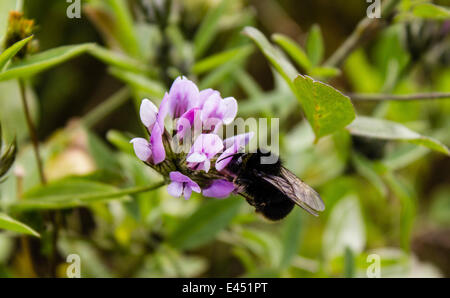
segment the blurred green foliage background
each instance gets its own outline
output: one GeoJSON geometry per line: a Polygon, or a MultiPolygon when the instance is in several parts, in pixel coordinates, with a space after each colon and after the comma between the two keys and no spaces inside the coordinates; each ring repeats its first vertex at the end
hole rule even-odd
{"type": "Polygon", "coordinates": [[[381,277],[419,277],[450,276],[450,159],[444,145],[450,144],[450,99],[406,101],[352,101],[357,115],[389,120],[440,142],[437,148],[423,139],[407,142],[399,135],[386,140],[357,136],[350,130],[340,129],[317,140],[291,87],[264,55],[264,50],[244,28],[255,27],[286,52],[281,58],[298,65],[298,72],[326,82],[344,93],[379,94],[406,94],[430,92],[450,92],[450,21],[447,0],[433,1],[436,6],[415,9],[416,1],[397,1],[396,12],[376,22],[377,26],[341,65],[328,66],[325,62],[351,34],[360,20],[365,18],[368,2],[357,0],[230,0],[149,1],[131,0],[82,0],[81,18],[67,18],[66,11],[70,4],[60,0],[1,0],[0,5],[0,37],[5,35],[10,10],[19,9],[37,24],[33,41],[38,52],[22,61],[12,60],[0,74],[0,119],[5,147],[16,138],[18,151],[15,163],[0,186],[0,238],[0,277],[66,276],[66,256],[74,253],[81,256],[81,277],[364,277],[370,265],[369,254],[381,256],[381,277]],[[163,179],[136,158],[128,141],[132,136],[144,136],[137,112],[141,100],[146,97],[158,103],[175,77],[185,75],[203,88],[216,88],[225,96],[234,96],[239,102],[239,117],[280,117],[280,149],[285,165],[320,193],[326,205],[326,212],[315,218],[298,208],[282,221],[273,223],[261,218],[240,197],[218,200],[195,196],[188,201],[170,197],[164,187],[148,192],[119,193],[119,189],[142,189],[163,179]],[[18,79],[25,82],[27,98],[38,135],[48,185],[41,186],[23,110],[18,79]],[[300,46],[294,54],[282,43],[287,40],[300,46]],[[34,60],[26,60],[49,50],[53,51],[34,60]]]}

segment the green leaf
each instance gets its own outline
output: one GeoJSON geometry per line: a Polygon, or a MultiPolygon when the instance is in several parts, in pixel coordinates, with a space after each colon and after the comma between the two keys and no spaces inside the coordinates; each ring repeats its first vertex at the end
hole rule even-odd
{"type": "Polygon", "coordinates": [[[298,72],[295,68],[278,49],[275,48],[259,30],[253,27],[244,27],[243,33],[253,40],[257,45],[269,61],[282,76],[286,81],[290,87],[294,90],[292,80],[297,76],[298,72]]]}
{"type": "Polygon", "coordinates": [[[34,230],[28,226],[10,217],[6,214],[2,213],[0,213],[0,229],[2,229],[20,233],[23,234],[32,235],[38,237],[40,237],[39,233],[38,233],[34,230]]]}
{"type": "Polygon", "coordinates": [[[417,194],[415,193],[413,185],[409,182],[402,179],[391,172],[388,172],[384,177],[387,183],[394,194],[399,200],[401,205],[400,222],[400,237],[401,245],[404,250],[408,252],[411,247],[411,238],[415,220],[417,213],[417,194]]]}
{"type": "Polygon", "coordinates": [[[194,38],[194,55],[196,58],[201,57],[213,40],[217,33],[220,19],[227,9],[228,5],[230,1],[222,0],[216,7],[209,11],[203,20],[194,38]]]}
{"type": "Polygon", "coordinates": [[[322,62],[324,55],[324,44],[322,34],[319,26],[317,25],[313,25],[308,34],[308,35],[306,43],[306,51],[310,61],[313,66],[317,66],[318,65],[322,62]]]}
{"type": "Polygon", "coordinates": [[[135,59],[129,57],[125,55],[111,51],[107,49],[97,45],[92,45],[88,50],[90,54],[98,59],[111,66],[115,66],[123,69],[132,71],[137,72],[149,72],[150,70],[145,64],[135,59]]]}
{"type": "Polygon", "coordinates": [[[1,81],[23,77],[29,77],[57,65],[67,61],[77,56],[86,52],[92,44],[82,44],[78,45],[64,46],[56,48],[34,55],[28,57],[21,61],[11,64],[9,68],[0,74],[0,81],[1,81]]]}
{"type": "Polygon", "coordinates": [[[299,75],[294,81],[295,93],[302,106],[308,120],[315,134],[317,139],[323,136],[330,134],[343,128],[349,124],[355,117],[355,112],[352,104],[349,98],[334,88],[322,82],[316,81],[309,77],[299,75]]]}
{"type": "Polygon", "coordinates": [[[447,155],[450,155],[449,149],[440,142],[429,137],[423,136],[398,123],[392,121],[368,117],[362,116],[358,116],[347,128],[351,134],[381,139],[404,141],[424,146],[436,151],[441,152],[447,155]]]}
{"type": "Polygon", "coordinates": [[[353,278],[355,275],[355,256],[351,248],[350,247],[346,247],[345,249],[344,258],[344,276],[347,278],[353,278]]]}
{"type": "Polygon", "coordinates": [[[287,52],[294,61],[308,73],[312,65],[306,53],[301,46],[297,44],[294,40],[282,34],[273,34],[271,39],[287,52]]]}
{"type": "Polygon", "coordinates": [[[341,74],[341,70],[337,68],[331,67],[315,67],[308,73],[313,77],[321,78],[325,79],[335,77],[341,74]]]}
{"type": "Polygon", "coordinates": [[[207,199],[195,213],[185,220],[181,220],[178,226],[169,238],[169,242],[175,247],[183,249],[191,249],[202,245],[214,239],[217,234],[226,227],[237,213],[242,202],[241,198],[231,197],[223,200],[213,199],[207,199]]]}
{"type": "Polygon", "coordinates": [[[436,5],[431,3],[421,3],[419,4],[414,6],[413,11],[413,15],[417,17],[428,19],[444,20],[448,20],[450,17],[450,11],[447,7],[441,6],[436,5]]]}
{"type": "Polygon", "coordinates": [[[15,160],[17,152],[17,144],[16,139],[3,150],[2,128],[1,123],[0,124],[0,183],[1,183],[7,178],[3,179],[2,180],[3,177],[9,170],[12,166],[15,160]]]}
{"type": "Polygon", "coordinates": [[[121,151],[129,154],[134,155],[134,152],[133,147],[130,143],[131,138],[130,137],[126,137],[123,133],[116,130],[109,130],[107,133],[106,137],[108,141],[121,151]]]}
{"type": "Polygon", "coordinates": [[[326,257],[332,257],[344,255],[346,248],[350,248],[354,254],[358,254],[362,252],[366,243],[366,239],[365,226],[358,199],[354,195],[350,195],[338,201],[332,210],[324,231],[322,249],[326,257]]]}
{"type": "Polygon", "coordinates": [[[240,52],[239,55],[236,55],[204,77],[199,84],[199,89],[211,88],[224,81],[227,76],[238,70],[243,68],[244,61],[247,56],[251,54],[250,50],[245,52],[240,52]]]}
{"type": "Polygon", "coordinates": [[[117,78],[128,84],[134,88],[138,90],[142,91],[146,93],[152,97],[161,98],[164,96],[165,90],[164,86],[160,83],[156,81],[152,80],[147,77],[143,75],[127,71],[117,68],[111,68],[110,73],[117,78]]]}
{"type": "Polygon", "coordinates": [[[224,64],[233,59],[238,59],[241,57],[245,57],[249,55],[253,51],[253,47],[249,45],[245,45],[237,48],[232,49],[213,55],[195,63],[191,71],[196,74],[200,74],[204,73],[224,64]]]}
{"type": "Polygon", "coordinates": [[[120,171],[120,167],[115,154],[107,145],[104,141],[91,131],[87,130],[86,132],[87,136],[87,141],[89,154],[94,160],[98,169],[102,169],[109,170],[115,172],[120,171]]]}
{"type": "Polygon", "coordinates": [[[107,4],[110,6],[114,13],[116,36],[120,43],[122,48],[130,55],[134,57],[140,57],[140,49],[137,36],[136,31],[134,27],[133,18],[129,9],[128,8],[128,1],[122,0],[106,0],[107,4]]]}
{"type": "Polygon", "coordinates": [[[284,233],[282,236],[282,254],[280,264],[280,268],[284,269],[288,268],[291,264],[292,259],[296,256],[300,245],[300,240],[303,222],[302,221],[303,216],[302,212],[299,208],[295,208],[291,214],[286,220],[284,227],[284,233]]]}
{"type": "Polygon", "coordinates": [[[382,179],[376,169],[375,164],[357,152],[352,152],[352,161],[356,169],[359,174],[367,179],[379,192],[385,198],[387,194],[387,188],[384,183],[382,179]]]}
{"type": "Polygon", "coordinates": [[[33,36],[29,36],[29,37],[17,42],[13,45],[4,51],[0,54],[0,72],[2,72],[7,63],[33,38],[33,36]]]}
{"type": "Polygon", "coordinates": [[[103,202],[113,199],[128,199],[128,196],[131,192],[127,190],[121,190],[113,186],[103,183],[95,182],[80,178],[68,178],[53,182],[45,186],[39,186],[30,190],[24,194],[23,199],[15,203],[12,207],[20,210],[27,209],[59,209],[70,208],[87,205],[92,203],[103,202]]]}

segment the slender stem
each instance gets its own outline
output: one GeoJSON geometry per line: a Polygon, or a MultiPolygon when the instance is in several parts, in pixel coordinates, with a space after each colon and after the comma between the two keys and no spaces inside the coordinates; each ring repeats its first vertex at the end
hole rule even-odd
{"type": "Polygon", "coordinates": [[[450,92],[444,93],[446,92],[433,92],[431,93],[426,93],[408,94],[404,95],[388,94],[349,94],[350,98],[355,101],[406,101],[421,100],[444,99],[450,99],[450,92]]]}
{"type": "Polygon", "coordinates": [[[124,87],[115,93],[96,107],[84,116],[82,120],[86,127],[92,127],[96,125],[99,121],[103,119],[115,110],[124,104],[130,97],[130,90],[128,87],[124,87]]]}
{"type": "MultiPolygon", "coordinates": [[[[151,185],[145,186],[141,186],[126,188],[120,190],[109,192],[97,194],[91,194],[91,193],[74,196],[74,205],[69,206],[79,206],[80,202],[87,204],[91,202],[107,199],[117,198],[122,197],[127,195],[131,195],[150,191],[155,190],[167,184],[167,181],[162,181],[151,185]]],[[[60,209],[60,205],[56,202],[52,203],[43,201],[42,200],[29,198],[30,199],[15,202],[11,207],[18,211],[22,210],[33,209],[60,209]]]]}
{"type": "Polygon", "coordinates": [[[32,143],[37,164],[40,180],[44,186],[47,182],[44,174],[42,162],[39,147],[39,142],[37,136],[36,130],[32,120],[31,113],[30,113],[26,95],[25,84],[22,79],[19,79],[19,84],[21,96],[22,103],[27,124],[29,133],[32,143]]]}
{"type": "Polygon", "coordinates": [[[333,67],[339,67],[351,53],[354,50],[361,44],[370,31],[371,36],[375,36],[375,32],[379,31],[382,26],[381,19],[389,16],[389,15],[395,8],[400,1],[401,0],[387,0],[381,3],[382,9],[381,14],[382,18],[379,19],[375,18],[372,19],[367,17],[361,20],[353,32],[325,63],[326,66],[333,67]]]}

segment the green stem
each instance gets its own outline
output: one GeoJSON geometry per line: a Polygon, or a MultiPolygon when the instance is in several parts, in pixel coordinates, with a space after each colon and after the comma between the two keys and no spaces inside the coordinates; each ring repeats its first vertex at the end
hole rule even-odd
{"type": "Polygon", "coordinates": [[[407,94],[403,95],[391,94],[349,94],[350,98],[355,101],[405,101],[422,100],[445,99],[450,99],[450,92],[433,92],[431,93],[427,93],[407,94]]]}
{"type": "Polygon", "coordinates": [[[381,14],[382,18],[379,19],[375,18],[372,19],[367,17],[361,20],[353,32],[325,63],[324,65],[330,67],[339,67],[351,53],[354,50],[360,45],[367,36],[370,31],[370,36],[375,36],[375,33],[381,29],[382,25],[381,23],[382,19],[388,17],[389,15],[395,8],[400,1],[401,0],[387,0],[382,2],[382,10],[381,14]]]}
{"type": "MultiPolygon", "coordinates": [[[[128,195],[131,195],[151,191],[159,188],[167,184],[167,181],[163,181],[147,186],[142,186],[127,188],[116,191],[106,192],[98,194],[85,194],[74,196],[73,201],[73,205],[70,205],[70,207],[75,207],[79,206],[80,202],[87,204],[91,202],[96,202],[100,200],[116,198],[128,195]]],[[[32,198],[18,201],[11,206],[14,209],[18,211],[30,209],[61,209],[57,201],[52,204],[52,202],[44,201],[37,199],[30,199],[32,198]]]]}
{"type": "Polygon", "coordinates": [[[47,181],[43,170],[43,166],[39,149],[39,142],[37,136],[36,130],[32,120],[31,113],[30,113],[26,95],[25,85],[22,79],[19,79],[19,85],[24,112],[26,121],[28,128],[29,133],[32,143],[35,157],[37,164],[40,180],[43,185],[45,185],[47,181]]]}
{"type": "Polygon", "coordinates": [[[128,87],[124,87],[115,93],[96,107],[83,117],[82,121],[86,127],[90,128],[96,125],[98,122],[106,117],[115,110],[121,106],[129,99],[131,95],[130,91],[128,87]]]}

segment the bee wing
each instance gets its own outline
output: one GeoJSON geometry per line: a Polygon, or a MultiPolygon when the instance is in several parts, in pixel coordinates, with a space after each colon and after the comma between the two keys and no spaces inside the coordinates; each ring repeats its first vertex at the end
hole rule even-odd
{"type": "Polygon", "coordinates": [[[260,175],[263,179],[270,183],[291,199],[294,203],[301,207],[313,215],[318,216],[317,212],[321,212],[326,208],[319,194],[313,189],[301,180],[294,174],[282,166],[280,176],[267,175],[261,174],[260,175]]]}

